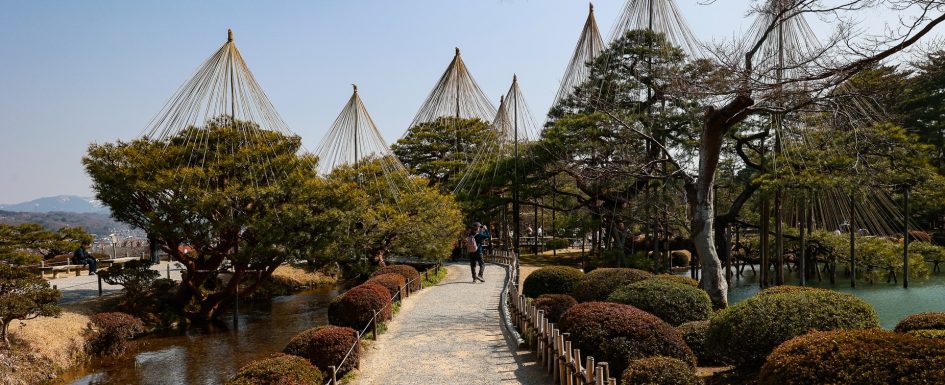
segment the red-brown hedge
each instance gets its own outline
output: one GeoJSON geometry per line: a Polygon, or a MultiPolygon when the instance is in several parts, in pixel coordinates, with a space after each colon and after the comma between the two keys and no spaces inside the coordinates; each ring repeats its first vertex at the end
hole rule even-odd
{"type": "Polygon", "coordinates": [[[387,289],[391,297],[396,299],[396,297],[401,289],[405,286],[406,280],[402,275],[395,273],[387,273],[385,274],[381,274],[372,277],[366,282],[375,283],[384,287],[387,289]]]}
{"type": "Polygon", "coordinates": [[[303,358],[298,356],[282,354],[276,354],[270,357],[251,362],[238,370],[235,376],[226,382],[224,385],[322,385],[325,380],[325,375],[316,367],[303,358]]]}
{"type": "Polygon", "coordinates": [[[299,356],[307,359],[324,373],[330,373],[329,366],[336,366],[340,377],[358,366],[361,352],[357,331],[351,328],[334,326],[328,326],[322,326],[306,330],[296,335],[283,350],[284,353],[299,356]],[[339,366],[347,354],[348,356],[343,365],[339,366]]]}
{"type": "Polygon", "coordinates": [[[566,294],[542,294],[531,303],[539,310],[544,311],[544,315],[550,322],[557,323],[562,315],[570,308],[578,304],[574,298],[566,294]]]}
{"type": "Polygon", "coordinates": [[[106,312],[93,315],[90,319],[90,323],[92,327],[92,331],[87,341],[87,349],[90,353],[107,356],[115,356],[123,354],[126,350],[128,346],[127,342],[144,331],[144,323],[138,318],[128,314],[119,312],[106,312]]]}
{"type": "Polygon", "coordinates": [[[626,268],[601,268],[592,271],[586,274],[575,284],[571,295],[580,302],[599,301],[606,301],[612,292],[622,286],[637,282],[652,277],[653,274],[641,270],[626,268]]]}
{"type": "Polygon", "coordinates": [[[349,327],[359,331],[368,325],[375,311],[379,312],[378,321],[384,321],[391,318],[391,307],[387,305],[392,300],[386,289],[376,284],[362,284],[335,298],[329,306],[328,312],[329,324],[337,326],[349,327]]]}
{"type": "Polygon", "coordinates": [[[759,380],[760,385],[801,385],[836,384],[878,385],[892,384],[903,385],[945,384],[945,341],[918,337],[907,334],[890,332],[879,329],[862,329],[810,333],[790,340],[777,347],[769,356],[760,373],[759,380]]]}
{"type": "Polygon", "coordinates": [[[686,344],[679,332],[667,323],[652,315],[632,306],[614,303],[596,302],[585,302],[572,307],[563,314],[558,325],[563,333],[570,333],[570,338],[575,348],[579,348],[583,355],[593,356],[600,362],[608,362],[611,366],[611,373],[618,374],[623,373],[632,360],[648,357],[659,356],[677,358],[691,366],[695,365],[696,360],[694,354],[686,344]]]}
{"type": "Polygon", "coordinates": [[[925,313],[914,314],[906,317],[897,324],[894,330],[897,332],[903,333],[918,330],[945,330],[945,312],[929,312],[925,313]]]}
{"type": "Polygon", "coordinates": [[[382,275],[382,274],[395,273],[399,274],[404,277],[407,282],[414,281],[410,283],[411,291],[419,290],[421,285],[420,274],[414,267],[407,265],[390,265],[381,268],[372,273],[371,277],[382,275]]]}

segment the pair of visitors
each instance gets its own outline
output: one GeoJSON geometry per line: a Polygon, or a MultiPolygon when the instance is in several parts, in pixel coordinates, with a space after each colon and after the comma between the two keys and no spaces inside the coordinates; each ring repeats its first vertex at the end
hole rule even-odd
{"type": "Polygon", "coordinates": [[[88,241],[82,241],[80,247],[74,252],[73,257],[74,263],[82,265],[89,265],[89,275],[95,275],[97,270],[97,260],[93,256],[88,253],[87,248],[92,244],[88,241]]]}
{"type": "Polygon", "coordinates": [[[471,274],[474,282],[484,282],[484,274],[483,245],[487,240],[491,238],[491,234],[486,226],[476,222],[473,226],[468,229],[467,235],[464,241],[465,245],[465,249],[470,259],[471,274]],[[477,264],[479,267],[478,275],[476,269],[477,264]]]}

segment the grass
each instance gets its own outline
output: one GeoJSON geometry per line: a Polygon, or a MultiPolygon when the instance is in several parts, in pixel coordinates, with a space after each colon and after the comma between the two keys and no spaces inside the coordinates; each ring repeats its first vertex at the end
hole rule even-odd
{"type": "Polygon", "coordinates": [[[85,359],[85,333],[90,319],[86,316],[75,313],[64,312],[60,317],[45,317],[24,321],[16,321],[9,327],[13,343],[13,350],[8,354],[0,354],[0,378],[4,384],[27,384],[48,382],[54,376],[85,359]]]}
{"type": "Polygon", "coordinates": [[[519,260],[521,265],[531,265],[548,266],[552,265],[569,266],[579,268],[582,266],[583,257],[580,249],[564,249],[558,250],[555,254],[551,251],[547,251],[536,254],[532,253],[522,253],[519,260]]]}
{"type": "Polygon", "coordinates": [[[288,265],[283,265],[276,268],[272,275],[272,281],[281,285],[297,289],[300,288],[308,288],[326,284],[331,284],[335,283],[335,279],[316,271],[312,271],[306,268],[299,267],[288,265]]]}
{"type": "Polygon", "coordinates": [[[448,270],[441,266],[437,273],[435,269],[428,270],[427,274],[421,273],[422,281],[422,287],[425,288],[430,287],[436,285],[440,282],[447,276],[448,270]]]}

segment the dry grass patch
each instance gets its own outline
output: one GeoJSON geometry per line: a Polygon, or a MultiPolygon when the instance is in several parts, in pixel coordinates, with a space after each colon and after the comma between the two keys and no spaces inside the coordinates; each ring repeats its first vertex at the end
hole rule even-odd
{"type": "Polygon", "coordinates": [[[310,271],[303,268],[287,265],[282,265],[275,270],[272,275],[273,282],[285,286],[296,288],[307,288],[321,285],[334,283],[335,279],[316,271],[310,271]]]}
{"type": "Polygon", "coordinates": [[[70,367],[75,365],[85,358],[86,354],[84,350],[85,340],[84,336],[90,319],[86,315],[64,312],[59,318],[45,317],[13,323],[10,328],[14,346],[12,351],[0,350],[0,376],[5,384],[30,384],[46,382],[70,367]]]}

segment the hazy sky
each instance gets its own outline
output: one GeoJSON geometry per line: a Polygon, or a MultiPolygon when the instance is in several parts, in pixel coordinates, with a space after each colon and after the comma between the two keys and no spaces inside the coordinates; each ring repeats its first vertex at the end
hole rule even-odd
{"type": "MultiPolygon", "coordinates": [[[[0,1],[0,7],[0,203],[14,203],[43,196],[66,194],[91,195],[90,182],[79,161],[90,143],[136,138],[177,88],[211,54],[226,40],[226,28],[234,29],[236,42],[253,73],[292,130],[303,137],[306,147],[313,150],[350,95],[350,83],[358,83],[363,100],[389,143],[400,137],[453,55],[453,46],[461,47],[465,62],[485,92],[495,100],[507,90],[513,73],[517,73],[529,104],[539,121],[551,102],[586,17],[586,0],[482,0],[192,1],[0,1]]],[[[730,39],[750,24],[745,15],[751,0],[719,0],[713,5],[699,5],[697,0],[677,0],[696,35],[705,40],[730,39]]],[[[594,4],[603,35],[607,36],[624,0],[602,0],[594,4]]],[[[881,28],[883,23],[873,20],[867,22],[872,29],[881,28]]]]}

